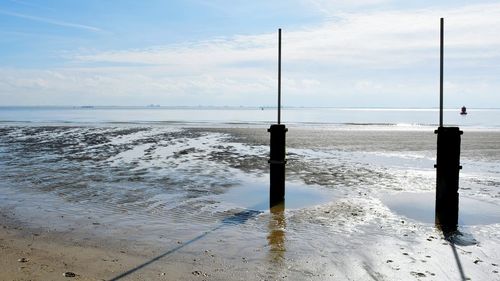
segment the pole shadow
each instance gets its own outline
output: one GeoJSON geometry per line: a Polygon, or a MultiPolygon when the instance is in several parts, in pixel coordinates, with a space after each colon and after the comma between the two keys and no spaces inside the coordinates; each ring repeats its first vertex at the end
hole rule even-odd
{"type": "Polygon", "coordinates": [[[222,220],[221,224],[207,231],[202,234],[191,239],[178,246],[168,250],[165,252],[137,266],[114,277],[108,280],[113,281],[119,280],[128,276],[152,264],[153,263],[174,253],[189,245],[194,243],[202,239],[208,235],[224,227],[242,224],[262,213],[262,211],[248,210],[244,210],[222,220]]]}
{"type": "Polygon", "coordinates": [[[457,267],[459,271],[460,275],[460,280],[463,281],[468,280],[465,276],[465,275],[460,258],[458,255],[455,244],[450,242],[450,245],[452,249],[456,263],[457,263],[457,267]]]}
{"type": "Polygon", "coordinates": [[[457,251],[457,246],[470,246],[475,245],[478,243],[471,234],[461,232],[457,229],[450,231],[446,228],[443,229],[442,226],[436,223],[437,228],[443,232],[444,238],[448,241],[453,253],[457,266],[460,276],[460,281],[470,280],[467,278],[462,265],[462,261],[461,261],[457,251]]]}

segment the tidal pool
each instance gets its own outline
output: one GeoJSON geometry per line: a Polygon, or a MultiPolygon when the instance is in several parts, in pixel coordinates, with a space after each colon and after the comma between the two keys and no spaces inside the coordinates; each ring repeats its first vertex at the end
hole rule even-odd
{"type": "MultiPolygon", "coordinates": [[[[402,192],[404,193],[392,194],[383,196],[382,200],[393,212],[417,221],[428,223],[434,223],[435,219],[435,193],[428,192],[424,193],[416,193],[402,192]]],[[[464,196],[460,196],[459,201],[459,225],[465,226],[472,225],[483,225],[500,223],[500,206],[494,203],[464,196]]]]}
{"type": "MultiPolygon", "coordinates": [[[[227,192],[217,197],[221,202],[236,208],[240,208],[252,210],[265,211],[269,210],[269,196],[270,190],[268,178],[247,178],[242,185],[232,188],[227,192]]],[[[330,202],[338,197],[338,193],[327,188],[315,185],[307,185],[303,183],[293,182],[286,182],[285,187],[285,205],[286,209],[297,209],[309,207],[330,202]]]]}

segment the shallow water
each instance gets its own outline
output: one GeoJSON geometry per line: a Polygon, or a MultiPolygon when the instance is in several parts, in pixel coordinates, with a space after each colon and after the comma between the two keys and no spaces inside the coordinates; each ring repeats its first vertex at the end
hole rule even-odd
{"type": "MultiPolygon", "coordinates": [[[[435,222],[435,215],[434,211],[435,205],[435,193],[405,193],[393,194],[384,196],[382,200],[390,209],[399,214],[411,219],[431,224],[435,222]]],[[[500,206],[497,201],[490,202],[463,196],[461,196],[459,200],[459,226],[465,226],[491,224],[496,224],[500,223],[500,206]]]]}
{"type": "MultiPolygon", "coordinates": [[[[250,183],[248,182],[242,185],[232,188],[227,192],[217,198],[225,205],[232,205],[236,208],[241,208],[251,210],[268,211],[270,206],[269,197],[269,187],[268,178],[263,179],[255,179],[250,183]]],[[[302,183],[298,183],[286,182],[285,189],[285,199],[284,206],[288,210],[306,208],[331,202],[337,197],[339,196],[339,193],[323,187],[311,185],[306,185],[302,183]]]]}
{"type": "MultiPolygon", "coordinates": [[[[39,192],[55,196],[65,202],[90,204],[98,209],[103,206],[120,209],[125,212],[138,211],[156,215],[188,213],[191,218],[207,216],[207,211],[218,206],[264,210],[268,207],[267,133],[261,129],[207,129],[149,126],[102,126],[98,127],[58,126],[3,126],[0,138],[0,163],[3,173],[1,185],[22,192],[39,192]]],[[[434,157],[435,136],[432,132],[412,131],[344,131],[296,128],[288,132],[287,169],[288,190],[286,201],[287,209],[303,208],[330,202],[332,198],[347,197],[354,195],[375,196],[381,192],[431,192],[434,187],[434,157]]],[[[471,132],[464,135],[462,153],[461,194],[471,198],[478,197],[496,201],[500,196],[500,149],[494,145],[500,142],[500,133],[484,132],[471,132]]]]}
{"type": "MultiPolygon", "coordinates": [[[[268,133],[263,128],[184,128],[179,126],[119,125],[73,126],[44,126],[22,125],[0,127],[0,211],[22,222],[26,227],[68,233],[89,242],[98,238],[106,240],[106,246],[121,243],[138,250],[147,249],[157,254],[179,249],[171,253],[172,259],[188,264],[201,255],[215,265],[207,268],[213,278],[222,280],[279,279],[286,275],[293,280],[325,280],[331,278],[365,280],[374,274],[392,280],[419,277],[415,272],[438,277],[442,280],[454,280],[452,271],[442,270],[443,264],[426,257],[450,254],[449,244],[442,240],[429,217],[433,209],[433,199],[410,194],[432,194],[435,184],[435,136],[432,130],[370,130],[294,127],[287,134],[287,195],[285,211],[268,212],[268,133]],[[208,249],[216,258],[206,254],[208,249]],[[177,242],[187,243],[182,248],[177,242]],[[383,199],[389,193],[391,200],[383,199]]],[[[484,246],[478,250],[464,250],[464,260],[472,259],[466,252],[472,251],[483,260],[499,259],[500,224],[495,211],[500,202],[500,132],[476,130],[463,135],[460,182],[462,201],[461,231],[470,234],[484,246]]],[[[494,279],[491,263],[478,266],[472,260],[470,266],[464,265],[471,275],[487,280],[494,279]]]]}

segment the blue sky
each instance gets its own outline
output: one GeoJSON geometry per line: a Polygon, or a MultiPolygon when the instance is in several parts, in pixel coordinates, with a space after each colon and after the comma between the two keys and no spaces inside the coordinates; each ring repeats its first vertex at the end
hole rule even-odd
{"type": "Polygon", "coordinates": [[[69,1],[0,0],[0,105],[145,105],[149,104],[174,105],[274,105],[276,92],[276,30],[283,27],[283,103],[291,106],[388,107],[433,107],[437,105],[439,69],[439,18],[444,17],[446,22],[445,103],[446,107],[457,107],[463,104],[473,107],[500,107],[500,4],[495,1],[437,1],[345,0],[233,1],[207,0],[162,1],[102,0],[69,1]]]}

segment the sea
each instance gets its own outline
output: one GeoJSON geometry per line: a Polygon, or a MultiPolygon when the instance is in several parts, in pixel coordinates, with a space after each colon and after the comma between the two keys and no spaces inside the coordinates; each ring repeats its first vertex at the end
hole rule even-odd
{"type": "Polygon", "coordinates": [[[160,265],[170,260],[190,264],[209,253],[217,258],[203,270],[214,280],[405,280],[428,277],[432,280],[457,280],[465,275],[478,280],[498,280],[497,262],[500,258],[500,109],[468,108],[468,115],[460,115],[460,109],[444,109],[444,125],[462,129],[459,190],[460,198],[459,229],[461,237],[459,254],[434,223],[436,136],[434,132],[439,124],[439,111],[435,109],[360,108],[283,108],[280,121],[287,126],[286,196],[284,205],[279,211],[269,209],[269,126],[277,121],[276,107],[86,107],[0,107],[0,212],[3,224],[12,223],[34,231],[58,233],[76,243],[148,253],[148,258],[160,265]],[[458,256],[462,259],[459,265],[454,262],[458,256]]]}
{"type": "MultiPolygon", "coordinates": [[[[246,125],[267,125],[277,122],[277,109],[268,107],[162,107],[158,106],[140,107],[108,107],[104,106],[54,107],[0,107],[0,124],[12,122],[35,123],[80,123],[95,124],[112,123],[177,124],[216,125],[214,126],[239,124],[246,125]]],[[[436,127],[439,123],[439,109],[411,108],[305,108],[295,107],[282,109],[282,122],[294,126],[316,126],[339,127],[347,125],[418,127],[427,126],[436,127]]],[[[444,125],[464,127],[475,129],[500,129],[500,109],[479,109],[469,108],[469,115],[459,115],[460,109],[444,109],[444,125]]]]}

